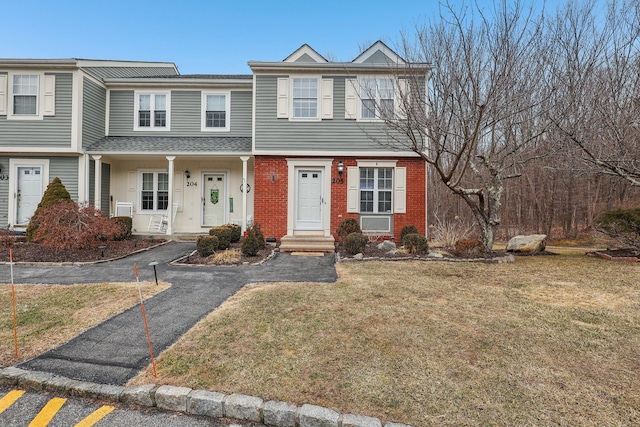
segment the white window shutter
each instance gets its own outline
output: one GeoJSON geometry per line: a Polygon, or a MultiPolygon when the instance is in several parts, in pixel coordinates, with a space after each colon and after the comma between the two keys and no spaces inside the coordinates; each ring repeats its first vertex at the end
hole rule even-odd
{"type": "Polygon", "coordinates": [[[357,119],[358,95],[358,83],[357,79],[345,79],[345,119],[357,119]]]}
{"type": "Polygon", "coordinates": [[[333,79],[322,79],[322,119],[333,119],[333,79]]]}
{"type": "Polygon", "coordinates": [[[359,197],[359,168],[354,166],[347,168],[347,213],[358,213],[359,197]]]}
{"type": "Polygon", "coordinates": [[[0,115],[7,115],[7,75],[0,75],[0,115]]]}
{"type": "Polygon", "coordinates": [[[402,119],[406,118],[406,113],[405,104],[408,100],[407,85],[406,79],[398,79],[397,81],[394,106],[396,118],[400,118],[402,119]]]}
{"type": "Polygon", "coordinates": [[[44,75],[44,106],[43,115],[47,116],[51,116],[55,115],[55,75],[44,75]]]}
{"type": "Polygon", "coordinates": [[[395,180],[394,203],[394,213],[406,213],[406,197],[407,193],[406,188],[406,167],[395,167],[395,180]]]}
{"type": "Polygon", "coordinates": [[[277,78],[277,118],[289,118],[289,78],[277,78]]]}

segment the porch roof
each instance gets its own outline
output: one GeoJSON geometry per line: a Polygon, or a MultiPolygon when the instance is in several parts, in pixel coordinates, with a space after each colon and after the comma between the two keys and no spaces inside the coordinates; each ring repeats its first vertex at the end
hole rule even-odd
{"type": "Polygon", "coordinates": [[[87,147],[86,152],[90,154],[154,154],[158,155],[179,154],[191,155],[195,154],[212,155],[250,155],[252,148],[252,137],[236,137],[214,136],[201,137],[165,136],[109,136],[101,139],[87,147]]]}

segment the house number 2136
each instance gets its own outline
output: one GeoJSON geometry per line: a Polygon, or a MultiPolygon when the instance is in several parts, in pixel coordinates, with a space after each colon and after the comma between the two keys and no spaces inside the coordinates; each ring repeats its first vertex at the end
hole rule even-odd
{"type": "Polygon", "coordinates": [[[193,187],[197,186],[197,182],[193,181],[187,181],[187,187],[193,187]]]}

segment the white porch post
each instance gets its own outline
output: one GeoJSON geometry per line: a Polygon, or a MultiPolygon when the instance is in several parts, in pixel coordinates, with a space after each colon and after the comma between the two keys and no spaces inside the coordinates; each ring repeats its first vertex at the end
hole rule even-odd
{"type": "Polygon", "coordinates": [[[239,158],[243,161],[242,176],[242,186],[243,190],[242,195],[242,232],[246,231],[247,227],[247,195],[248,191],[247,186],[247,173],[248,175],[247,166],[247,162],[250,156],[242,156],[239,158]]]}
{"type": "Polygon", "coordinates": [[[94,174],[94,206],[96,210],[101,210],[101,172],[102,160],[101,162],[102,155],[93,155],[92,157],[95,162],[94,174]]]}
{"type": "Polygon", "coordinates": [[[167,218],[168,217],[166,234],[171,236],[172,232],[173,199],[174,185],[174,161],[177,156],[165,156],[169,163],[168,170],[168,195],[167,218]]]}

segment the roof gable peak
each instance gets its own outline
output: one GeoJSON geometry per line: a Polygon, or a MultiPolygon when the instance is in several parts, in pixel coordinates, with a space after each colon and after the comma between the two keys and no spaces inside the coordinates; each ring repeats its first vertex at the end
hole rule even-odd
{"type": "Polygon", "coordinates": [[[328,61],[321,55],[307,44],[306,43],[301,46],[295,51],[282,61],[285,62],[306,62],[327,63],[328,61]]]}
{"type": "Polygon", "coordinates": [[[352,61],[354,63],[365,63],[369,62],[374,63],[385,62],[389,64],[406,64],[406,61],[390,48],[382,41],[378,40],[352,61]]]}

